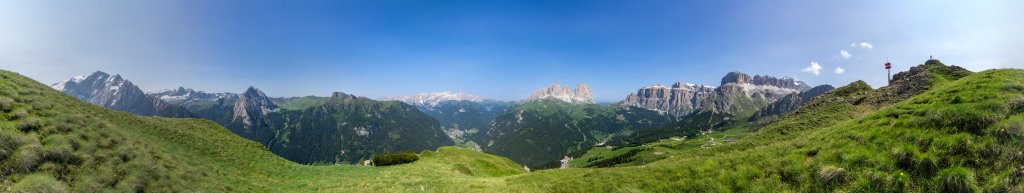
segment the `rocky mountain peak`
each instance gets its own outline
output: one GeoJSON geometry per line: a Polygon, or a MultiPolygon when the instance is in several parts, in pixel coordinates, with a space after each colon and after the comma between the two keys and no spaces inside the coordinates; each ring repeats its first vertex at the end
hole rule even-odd
{"type": "Polygon", "coordinates": [[[563,87],[557,83],[553,83],[550,87],[544,88],[539,89],[532,94],[528,100],[555,99],[571,103],[580,104],[586,104],[595,103],[592,95],[592,91],[589,85],[582,83],[578,85],[574,91],[570,90],[569,87],[563,87]]]}
{"type": "Polygon", "coordinates": [[[771,76],[763,75],[759,75],[751,76],[747,74],[740,72],[731,72],[722,78],[721,85],[734,84],[749,84],[759,86],[771,86],[788,89],[793,89],[798,91],[802,91],[807,90],[811,88],[810,86],[803,82],[790,77],[778,78],[771,76]]]}
{"type": "Polygon", "coordinates": [[[87,76],[81,75],[62,82],[51,85],[51,87],[81,100],[103,107],[126,112],[138,115],[147,116],[184,117],[191,117],[192,115],[185,110],[175,106],[169,105],[158,99],[149,95],[144,92],[134,84],[118,75],[110,75],[101,71],[97,71],[87,76]]]}
{"type": "Polygon", "coordinates": [[[579,83],[581,84],[578,84],[574,92],[575,97],[574,100],[579,102],[582,103],[594,103],[594,100],[592,94],[592,90],[588,85],[584,83],[579,83]]]}
{"type": "Polygon", "coordinates": [[[233,117],[233,121],[238,120],[242,120],[246,126],[251,126],[255,124],[259,124],[265,122],[265,116],[270,113],[278,110],[278,106],[260,90],[250,86],[247,90],[240,95],[234,106],[233,117]]]}
{"type": "Polygon", "coordinates": [[[352,94],[348,94],[343,92],[334,92],[333,91],[331,99],[349,100],[353,100],[359,98],[358,96],[352,94]]]}
{"type": "Polygon", "coordinates": [[[730,72],[728,73],[722,78],[721,85],[724,85],[732,83],[737,84],[748,84],[752,81],[752,77],[744,73],[733,71],[735,72],[730,72]]]}

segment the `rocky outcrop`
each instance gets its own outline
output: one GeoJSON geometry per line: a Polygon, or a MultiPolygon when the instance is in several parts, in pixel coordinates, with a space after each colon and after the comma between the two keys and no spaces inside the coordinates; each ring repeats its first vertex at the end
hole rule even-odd
{"type": "Polygon", "coordinates": [[[722,85],[718,87],[688,84],[681,82],[677,82],[670,88],[657,84],[640,89],[635,93],[629,95],[620,105],[645,108],[660,111],[677,117],[681,117],[701,109],[718,112],[733,113],[755,110],[786,95],[809,89],[811,88],[804,83],[791,78],[778,78],[760,75],[752,76],[738,72],[729,72],[721,81],[722,85]]]}
{"type": "Polygon", "coordinates": [[[756,75],[752,77],[749,75],[739,72],[730,72],[721,80],[721,85],[726,85],[731,83],[738,84],[748,84],[762,86],[772,86],[781,88],[792,89],[802,91],[810,89],[811,87],[802,81],[798,81],[790,77],[778,78],[771,76],[756,75]]]}
{"type": "Polygon", "coordinates": [[[547,88],[543,88],[536,91],[530,96],[529,101],[545,99],[554,99],[576,104],[590,104],[595,103],[592,94],[591,88],[586,84],[582,83],[578,85],[574,91],[570,91],[568,87],[561,87],[557,82],[551,86],[547,88]]]}
{"type": "Polygon", "coordinates": [[[878,96],[872,97],[866,101],[878,105],[888,104],[894,102],[901,101],[910,97],[921,93],[930,89],[934,86],[937,79],[955,80],[974,73],[958,66],[948,66],[936,59],[930,59],[923,64],[912,67],[907,71],[900,72],[894,75],[889,81],[889,85],[881,88],[878,96]]]}
{"type": "Polygon", "coordinates": [[[239,94],[231,93],[209,93],[202,91],[198,91],[182,87],[175,89],[168,89],[146,93],[171,104],[186,107],[201,102],[216,101],[220,99],[237,99],[239,94]]]}
{"type": "Polygon", "coordinates": [[[333,91],[331,99],[344,100],[354,100],[360,98],[362,98],[352,94],[348,94],[343,92],[334,92],[333,91]]]}
{"type": "Polygon", "coordinates": [[[644,108],[664,112],[678,117],[691,112],[703,103],[710,95],[714,94],[715,87],[699,85],[685,84],[681,82],[676,82],[671,88],[665,87],[660,84],[657,84],[639,89],[636,93],[631,93],[622,104],[626,106],[631,106],[644,108]]]}
{"type": "Polygon", "coordinates": [[[98,71],[88,76],[77,76],[69,80],[54,84],[51,87],[84,101],[107,108],[126,112],[137,115],[144,116],[181,117],[183,118],[196,117],[184,109],[177,106],[171,105],[155,97],[146,94],[138,87],[131,82],[123,78],[119,75],[112,75],[98,71]]]}
{"type": "Polygon", "coordinates": [[[247,129],[255,126],[259,127],[268,125],[266,118],[267,115],[278,110],[278,106],[260,90],[250,86],[245,92],[240,95],[234,106],[232,122],[238,121],[242,121],[247,129]]]}

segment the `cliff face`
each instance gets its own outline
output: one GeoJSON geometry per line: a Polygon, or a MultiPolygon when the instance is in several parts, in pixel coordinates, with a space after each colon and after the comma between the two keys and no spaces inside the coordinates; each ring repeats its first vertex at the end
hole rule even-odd
{"type": "Polygon", "coordinates": [[[622,105],[639,107],[663,112],[679,117],[690,112],[708,101],[705,100],[715,93],[715,87],[697,85],[685,84],[681,82],[676,82],[671,88],[662,86],[661,84],[657,84],[639,89],[636,93],[629,94],[622,105]]]}
{"type": "Polygon", "coordinates": [[[786,95],[810,89],[805,83],[791,78],[777,78],[770,76],[757,75],[753,76],[737,72],[731,72],[724,76],[719,87],[688,84],[677,82],[670,88],[657,84],[639,89],[636,93],[630,94],[621,105],[645,108],[660,111],[677,117],[681,117],[701,109],[729,113],[734,113],[754,110],[777,100],[786,95]]]}
{"type": "Polygon", "coordinates": [[[528,100],[528,101],[532,101],[546,99],[554,99],[576,104],[590,104],[594,103],[591,88],[586,84],[580,83],[582,84],[577,85],[576,90],[570,91],[569,87],[563,87],[556,83],[547,88],[539,89],[532,94],[528,100]]]}

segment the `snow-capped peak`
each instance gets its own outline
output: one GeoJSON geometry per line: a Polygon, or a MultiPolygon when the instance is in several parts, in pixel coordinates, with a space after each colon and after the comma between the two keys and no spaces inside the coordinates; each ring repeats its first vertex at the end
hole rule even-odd
{"type": "Polygon", "coordinates": [[[444,101],[469,101],[480,102],[484,100],[484,98],[477,96],[459,92],[443,91],[445,92],[440,92],[420,93],[415,95],[407,96],[396,96],[382,97],[381,100],[390,101],[399,101],[415,105],[424,105],[435,106],[444,101]]]}

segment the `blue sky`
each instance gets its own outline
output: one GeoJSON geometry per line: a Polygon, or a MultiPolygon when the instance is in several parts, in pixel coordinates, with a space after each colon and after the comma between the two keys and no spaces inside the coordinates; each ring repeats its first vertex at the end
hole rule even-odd
{"type": "Polygon", "coordinates": [[[459,91],[501,100],[522,100],[537,89],[557,82],[563,85],[590,84],[598,101],[615,102],[641,87],[656,83],[670,84],[677,81],[718,86],[721,77],[729,71],[792,77],[814,84],[844,85],[855,80],[864,80],[876,87],[885,85],[884,62],[889,57],[898,72],[925,61],[930,54],[948,64],[963,66],[973,71],[995,68],[1024,68],[1024,28],[1022,23],[1024,3],[1017,1],[761,1],[609,1],[391,1],[143,1],[121,0],[77,1],[0,1],[0,69],[15,71],[49,84],[98,70],[120,74],[148,90],[183,87],[219,92],[240,92],[252,84],[272,96],[327,96],[335,90],[373,98],[436,91],[459,91]],[[815,75],[812,62],[820,66],[815,75]]]}

